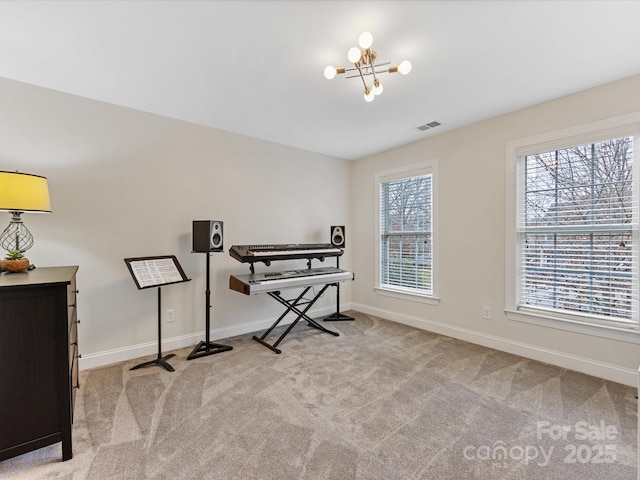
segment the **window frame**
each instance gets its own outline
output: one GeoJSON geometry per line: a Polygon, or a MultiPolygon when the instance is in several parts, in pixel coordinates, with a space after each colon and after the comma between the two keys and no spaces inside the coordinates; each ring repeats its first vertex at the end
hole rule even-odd
{"type": "Polygon", "coordinates": [[[438,291],[439,283],[438,215],[438,186],[437,159],[387,170],[376,172],[374,182],[376,205],[375,213],[376,235],[375,261],[376,269],[375,276],[374,291],[380,295],[434,305],[439,303],[438,291]],[[382,272],[381,258],[382,254],[381,193],[381,185],[390,181],[408,179],[426,175],[431,175],[431,207],[432,217],[431,222],[432,262],[431,293],[425,293],[381,284],[382,272]]]}
{"type": "MultiPolygon", "coordinates": [[[[555,311],[546,311],[542,308],[522,307],[518,306],[520,280],[519,271],[518,212],[521,196],[520,188],[519,167],[520,159],[527,155],[625,136],[633,136],[635,142],[633,169],[633,194],[636,204],[640,198],[640,111],[630,114],[508,142],[506,148],[506,187],[505,258],[505,313],[510,320],[633,343],[640,344],[640,325],[627,326],[604,323],[599,318],[584,314],[562,313],[555,311]]],[[[640,241],[636,216],[632,229],[636,247],[640,241]]],[[[636,287],[639,283],[638,272],[634,271],[636,287]]],[[[636,266],[640,249],[636,248],[636,266]]],[[[637,295],[634,301],[638,302],[637,295]]]]}

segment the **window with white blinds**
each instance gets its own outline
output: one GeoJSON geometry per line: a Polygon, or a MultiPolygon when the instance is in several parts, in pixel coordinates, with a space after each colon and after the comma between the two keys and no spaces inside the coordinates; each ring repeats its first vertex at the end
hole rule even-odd
{"type": "Polygon", "coordinates": [[[433,294],[433,191],[432,184],[433,177],[432,173],[380,181],[380,286],[423,294],[433,294]]]}
{"type": "Polygon", "coordinates": [[[519,187],[517,220],[518,254],[518,308],[552,312],[591,322],[628,327],[638,327],[638,187],[634,182],[634,136],[623,136],[589,143],[523,155],[518,158],[518,175],[519,187]]]}

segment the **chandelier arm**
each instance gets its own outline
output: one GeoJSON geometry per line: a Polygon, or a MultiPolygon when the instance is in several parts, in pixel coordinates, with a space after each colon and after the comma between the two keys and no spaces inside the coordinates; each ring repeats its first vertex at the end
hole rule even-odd
{"type": "MultiPolygon", "coordinates": [[[[358,78],[362,75],[366,77],[372,75],[372,73],[366,73],[366,72],[361,74],[355,75],[356,74],[347,76],[343,77],[345,78],[358,78]]],[[[376,74],[387,73],[391,73],[387,70],[380,70],[376,71],[376,74]]]]}
{"type": "MultiPolygon", "coordinates": [[[[388,65],[392,62],[384,62],[382,63],[378,63],[370,65],[374,68],[382,67],[388,65]]],[[[352,72],[354,72],[358,70],[357,66],[356,66],[352,68],[345,68],[343,73],[352,72]]],[[[388,68],[387,70],[377,70],[376,73],[387,73],[389,72],[388,68]]],[[[347,76],[344,78],[354,78],[360,75],[350,75],[352,76],[347,76]]],[[[365,73],[364,75],[369,75],[365,73]]]]}
{"type": "Polygon", "coordinates": [[[357,63],[356,66],[359,72],[359,75],[363,83],[363,85],[365,89],[369,89],[368,88],[365,81],[364,76],[360,67],[357,63]]]}
{"type": "Polygon", "coordinates": [[[372,53],[370,49],[366,49],[369,55],[369,57],[368,57],[370,61],[368,65],[369,68],[372,76],[373,76],[374,84],[375,86],[375,82],[377,79],[375,69],[375,62],[374,64],[375,59],[375,55],[374,53],[372,57],[372,53]]]}
{"type": "Polygon", "coordinates": [[[372,68],[371,70],[371,74],[373,77],[374,84],[373,82],[374,86],[377,79],[376,74],[374,73],[376,73],[372,68]]]}

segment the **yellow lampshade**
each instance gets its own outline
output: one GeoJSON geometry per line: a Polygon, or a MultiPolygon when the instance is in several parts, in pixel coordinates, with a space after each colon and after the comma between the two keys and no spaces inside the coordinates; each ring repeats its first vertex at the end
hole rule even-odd
{"type": "Polygon", "coordinates": [[[23,173],[15,172],[0,171],[0,210],[7,211],[42,212],[51,212],[51,207],[47,179],[41,176],[23,173]]]}

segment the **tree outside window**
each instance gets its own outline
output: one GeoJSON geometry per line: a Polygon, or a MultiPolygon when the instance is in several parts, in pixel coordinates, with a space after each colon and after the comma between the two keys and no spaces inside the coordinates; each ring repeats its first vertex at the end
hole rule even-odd
{"type": "Polygon", "coordinates": [[[425,175],[391,180],[380,184],[381,217],[380,280],[381,286],[404,289],[429,294],[433,293],[433,282],[432,199],[432,175],[425,175]]]}
{"type": "Polygon", "coordinates": [[[529,155],[521,157],[521,190],[518,232],[520,255],[519,305],[562,312],[584,314],[602,321],[618,324],[638,324],[637,300],[638,288],[634,262],[637,257],[637,198],[634,199],[633,176],[633,137],[628,136],[529,155]]]}

